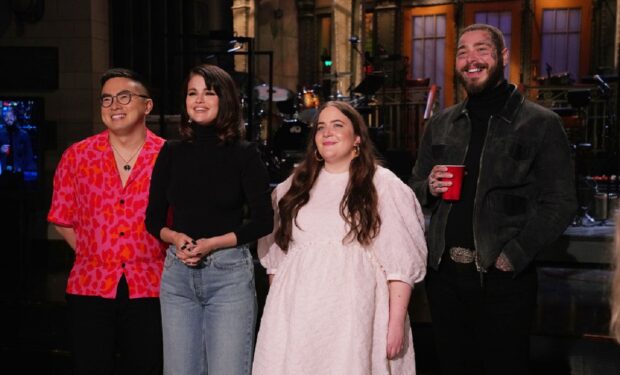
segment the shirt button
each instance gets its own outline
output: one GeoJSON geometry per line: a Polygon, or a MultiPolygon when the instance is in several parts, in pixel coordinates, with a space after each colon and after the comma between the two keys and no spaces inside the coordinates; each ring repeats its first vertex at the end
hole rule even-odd
{"type": "Polygon", "coordinates": [[[125,202],[125,200],[124,199],[120,199],[120,203],[122,206],[125,202]]]}
{"type": "Polygon", "coordinates": [[[124,236],[125,232],[120,232],[120,236],[124,236]]]}
{"type": "Polygon", "coordinates": [[[122,268],[125,268],[125,263],[122,263],[121,267],[122,265],[122,268]]]}

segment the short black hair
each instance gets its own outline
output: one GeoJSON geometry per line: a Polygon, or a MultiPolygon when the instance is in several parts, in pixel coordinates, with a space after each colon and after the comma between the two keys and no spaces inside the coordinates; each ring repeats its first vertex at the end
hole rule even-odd
{"type": "Polygon", "coordinates": [[[111,68],[102,74],[100,81],[101,87],[102,89],[107,81],[113,78],[126,78],[131,80],[141,85],[144,89],[146,91],[146,95],[150,97],[151,96],[149,86],[146,81],[141,75],[134,71],[129,69],[123,68],[111,68]]]}

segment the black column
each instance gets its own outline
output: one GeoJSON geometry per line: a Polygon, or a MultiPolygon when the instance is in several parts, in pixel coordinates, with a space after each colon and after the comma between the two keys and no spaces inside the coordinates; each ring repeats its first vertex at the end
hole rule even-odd
{"type": "Polygon", "coordinates": [[[317,35],[316,20],[314,12],[315,8],[315,0],[297,0],[298,14],[298,20],[299,52],[298,56],[299,76],[299,84],[302,86],[310,87],[315,83],[319,82],[319,73],[317,70],[317,61],[318,57],[317,48],[317,35]]]}

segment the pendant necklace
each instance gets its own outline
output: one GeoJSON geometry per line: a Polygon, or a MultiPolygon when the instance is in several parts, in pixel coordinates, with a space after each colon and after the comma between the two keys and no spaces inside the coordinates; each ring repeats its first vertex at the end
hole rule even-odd
{"type": "Polygon", "coordinates": [[[110,141],[110,144],[112,148],[115,152],[124,162],[125,163],[122,168],[126,171],[130,171],[131,167],[130,163],[138,154],[144,145],[145,143],[144,141],[142,144],[129,159],[125,159],[122,155],[114,146],[110,141]]]}

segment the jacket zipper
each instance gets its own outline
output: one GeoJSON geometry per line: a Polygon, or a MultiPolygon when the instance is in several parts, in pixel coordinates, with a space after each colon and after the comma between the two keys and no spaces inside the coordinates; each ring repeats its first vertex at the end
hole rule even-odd
{"type": "Polygon", "coordinates": [[[480,253],[476,238],[476,221],[475,216],[477,209],[477,200],[479,193],[478,189],[480,177],[481,175],[485,149],[486,149],[487,142],[489,135],[491,123],[493,119],[493,115],[491,115],[488,120],[487,129],[479,161],[479,166],[478,175],[476,183],[476,193],[474,199],[474,215],[472,218],[472,224],[473,236],[475,251],[475,265],[480,277],[480,285],[482,289],[484,286],[484,273],[487,272],[481,264],[481,260],[480,253]]]}
{"type": "MultiPolygon", "coordinates": [[[[464,165],[467,154],[469,147],[469,142],[468,142],[463,155],[463,159],[461,160],[461,164],[464,165]]],[[[468,122],[470,127],[470,139],[471,137],[471,122],[468,115],[468,111],[463,109],[463,113],[467,119],[468,122]]],[[[449,215],[453,206],[452,202],[449,205],[447,214],[446,218],[450,216],[449,215]]],[[[445,225],[444,227],[444,250],[445,248],[445,225]]],[[[474,245],[475,243],[475,233],[474,235],[474,245]]],[[[440,257],[440,264],[442,258],[440,257]]],[[[472,226],[473,224],[473,218],[472,220],[472,226]]]]}

